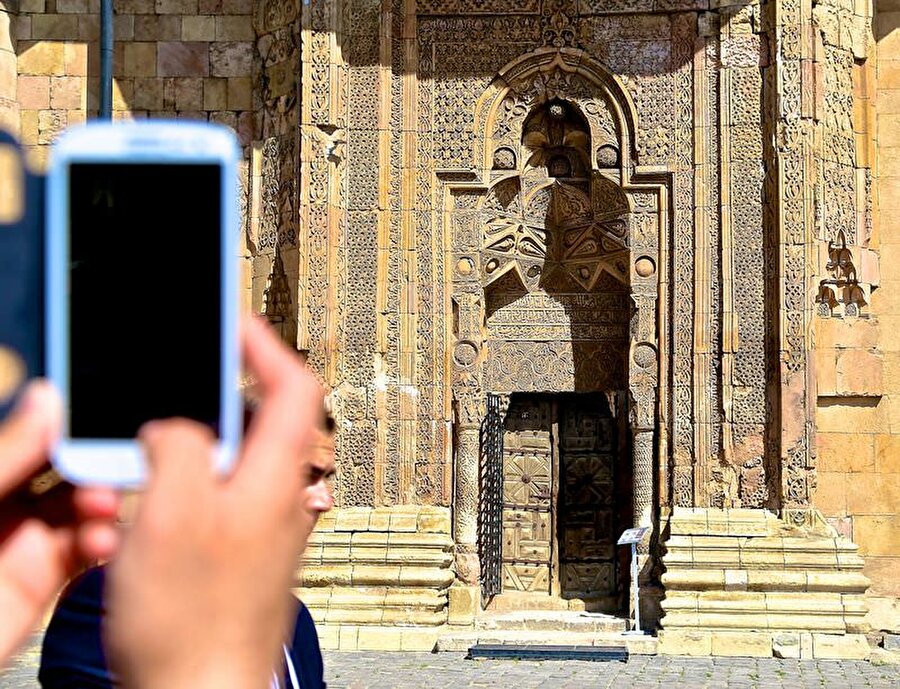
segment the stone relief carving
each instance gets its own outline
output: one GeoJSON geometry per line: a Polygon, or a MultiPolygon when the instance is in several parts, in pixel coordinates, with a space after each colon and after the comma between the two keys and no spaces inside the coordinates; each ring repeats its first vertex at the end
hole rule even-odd
{"type": "MultiPolygon", "coordinates": [[[[633,183],[626,192],[619,169],[605,175],[594,168],[598,158],[607,169],[630,165],[623,155],[634,153],[626,123],[631,107],[626,95],[614,96],[600,71],[590,78],[550,52],[537,55],[538,69],[513,67],[488,86],[475,111],[473,130],[488,136],[475,136],[473,161],[484,160],[484,173],[493,175],[490,187],[480,197],[453,183],[459,173],[440,172],[451,190],[454,209],[449,222],[456,265],[453,287],[458,337],[454,350],[455,368],[468,373],[453,386],[459,421],[481,411],[483,392],[622,390],[632,385],[636,420],[643,430],[634,460],[642,497],[635,517],[648,524],[652,514],[657,374],[655,288],[660,215],[658,194],[633,183]],[[633,209],[640,203],[650,222],[641,219],[643,260],[636,263],[631,256],[633,209]],[[478,364],[466,333],[483,323],[486,334],[478,364]],[[629,364],[628,343],[633,334],[632,321],[648,339],[637,351],[637,363],[629,364]],[[640,299],[630,297],[632,282],[641,294],[640,299]],[[477,306],[479,294],[484,294],[484,307],[477,306]],[[639,368],[641,372],[630,377],[629,368],[639,368]]],[[[458,447],[457,457],[468,456],[458,447]]]]}
{"type": "Polygon", "coordinates": [[[266,252],[275,250],[285,245],[296,246],[297,239],[296,234],[294,199],[295,187],[293,162],[289,152],[293,148],[291,140],[273,136],[265,142],[262,148],[261,172],[258,183],[260,187],[259,229],[252,249],[258,252],[266,252]]]}
{"type": "Polygon", "coordinates": [[[289,283],[280,251],[276,251],[273,262],[272,270],[268,280],[268,284],[264,292],[262,313],[266,319],[279,333],[282,340],[291,347],[296,347],[297,323],[296,311],[292,308],[292,297],[289,283]]]}
{"type": "Polygon", "coordinates": [[[818,292],[816,297],[817,313],[820,317],[841,316],[852,317],[859,316],[867,301],[863,287],[860,283],[857,270],[854,263],[852,250],[847,246],[847,240],[842,229],[837,234],[837,241],[829,241],[827,248],[828,259],[825,265],[829,277],[820,280],[818,292]]]}
{"type": "MultiPolygon", "coordinates": [[[[600,214],[594,213],[591,197],[577,186],[560,181],[548,182],[523,199],[520,179],[513,177],[498,183],[491,191],[482,207],[481,220],[484,224],[481,273],[485,284],[489,284],[510,270],[515,270],[523,284],[531,289],[552,279],[555,271],[564,271],[584,289],[590,291],[604,272],[623,282],[628,280],[627,216],[604,220],[611,215],[610,210],[628,211],[627,202],[618,208],[604,203],[600,192],[593,194],[594,207],[600,206],[600,214]]],[[[597,186],[604,185],[601,177],[597,186]]]]}
{"type": "Polygon", "coordinates": [[[543,40],[545,45],[560,48],[577,46],[578,40],[578,15],[577,2],[573,0],[541,0],[541,23],[543,40]]]}
{"type": "MultiPolygon", "coordinates": [[[[509,11],[509,5],[502,0],[418,0],[416,4],[418,14],[423,16],[432,15],[501,15],[509,11]]],[[[523,14],[536,14],[541,4],[541,0],[524,0],[516,5],[517,11],[523,14]]]]}
{"type": "Polygon", "coordinates": [[[299,7],[297,0],[267,0],[255,4],[253,18],[254,27],[259,34],[268,33],[288,25],[296,19],[299,7]]]}
{"type": "Polygon", "coordinates": [[[328,381],[363,390],[383,374],[383,409],[369,412],[338,444],[348,501],[383,499],[449,500],[449,446],[439,429],[448,419],[447,398],[475,396],[464,418],[478,417],[478,395],[517,376],[490,358],[503,347],[513,360],[543,352],[522,375],[527,388],[575,386],[571,380],[591,376],[596,386],[630,387],[640,416],[652,426],[656,406],[666,415],[669,432],[662,485],[674,504],[787,505],[802,510],[815,479],[809,429],[765,443],[764,429],[788,400],[804,398],[810,312],[851,315],[869,299],[856,257],[871,233],[870,172],[856,167],[851,127],[853,51],[829,41],[817,56],[821,96],[801,66],[801,10],[788,2],[779,43],[771,10],[753,5],[730,13],[728,22],[634,2],[525,2],[512,14],[491,0],[420,0],[416,17],[392,3],[346,2],[343,17],[326,3],[313,1],[300,22],[298,3],[261,3],[256,9],[264,106],[260,209],[256,251],[297,247],[300,279],[289,296],[303,316],[297,339],[309,347],[311,364],[328,381]],[[530,334],[516,300],[538,293],[601,295],[630,293],[629,319],[612,323],[545,318],[541,340],[530,334]],[[811,303],[808,246],[812,238],[831,242],[831,258],[814,307],[811,303]],[[620,364],[597,363],[589,347],[621,337],[627,343],[620,364]],[[298,100],[280,66],[297,58],[303,47],[303,98],[298,100]],[[641,376],[652,350],[665,373],[653,397],[641,376]],[[409,403],[398,392],[401,369],[420,397],[409,403]],[[554,129],[555,106],[570,107],[577,117],[554,129]],[[451,295],[460,305],[460,333],[447,322],[451,295]],[[554,356],[558,380],[535,382],[554,356]],[[520,286],[486,295],[514,273],[520,286]],[[416,465],[397,478],[397,456],[416,465]],[[367,276],[359,286],[337,278],[349,274],[367,276]],[[733,312],[733,342],[722,322],[733,312]],[[660,280],[667,302],[656,308],[660,280]],[[731,213],[727,222],[717,210],[727,203],[731,213]],[[335,27],[346,41],[335,51],[335,27]],[[388,55],[391,69],[372,68],[388,55]],[[766,46],[781,52],[770,64],[766,46]],[[839,254],[849,250],[854,272],[839,254]]]}
{"type": "Polygon", "coordinates": [[[486,344],[489,354],[485,373],[486,383],[492,390],[524,392],[586,392],[624,388],[624,363],[621,352],[609,348],[608,343],[528,342],[512,342],[500,340],[489,340],[486,344]]]}

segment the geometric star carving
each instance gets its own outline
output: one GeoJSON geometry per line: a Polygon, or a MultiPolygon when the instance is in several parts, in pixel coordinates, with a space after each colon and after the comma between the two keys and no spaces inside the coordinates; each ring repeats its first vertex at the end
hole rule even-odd
{"type": "Polygon", "coordinates": [[[482,231],[481,272],[485,287],[510,271],[515,271],[528,292],[539,289],[543,281],[559,271],[564,271],[586,291],[592,291],[603,274],[607,273],[621,283],[628,284],[630,253],[626,243],[627,225],[621,217],[595,222],[590,197],[579,188],[556,180],[530,193],[528,199],[521,199],[521,191],[516,178],[507,178],[498,194],[489,194],[482,211],[482,231]]]}

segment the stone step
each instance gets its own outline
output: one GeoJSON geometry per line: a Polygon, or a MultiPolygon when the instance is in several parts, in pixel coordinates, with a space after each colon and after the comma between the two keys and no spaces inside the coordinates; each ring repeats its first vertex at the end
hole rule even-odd
{"type": "Polygon", "coordinates": [[[590,633],[621,632],[627,630],[627,621],[623,618],[605,614],[579,611],[555,611],[527,610],[489,614],[476,618],[475,624],[476,630],[536,631],[590,633]]]}
{"type": "Polygon", "coordinates": [[[850,593],[864,594],[870,582],[861,572],[841,570],[808,571],[761,569],[715,569],[696,566],[692,568],[673,569],[662,574],[662,582],[668,591],[686,590],[691,591],[716,590],[720,591],[739,590],[765,592],[796,591],[850,593]]]}
{"type": "Polygon", "coordinates": [[[617,646],[581,646],[541,645],[479,644],[470,648],[468,655],[470,659],[502,659],[539,661],[543,660],[562,661],[572,660],[594,662],[626,662],[629,654],[626,648],[617,646]]]}
{"type": "Polygon", "coordinates": [[[627,635],[620,633],[605,632],[599,633],[589,633],[565,631],[554,632],[552,638],[544,631],[500,630],[463,630],[444,634],[437,639],[435,650],[447,652],[468,652],[471,647],[478,645],[545,646],[550,640],[554,645],[569,646],[588,646],[622,648],[626,649],[630,655],[655,655],[657,651],[657,638],[649,635],[627,635]]]}
{"type": "Polygon", "coordinates": [[[453,543],[450,535],[438,533],[338,532],[316,531],[310,537],[303,561],[306,566],[359,564],[397,566],[419,566],[449,568],[453,560],[453,543]]]}
{"type": "Polygon", "coordinates": [[[439,625],[447,622],[447,591],[422,588],[378,587],[314,587],[310,588],[298,587],[293,591],[306,605],[315,621],[333,624],[373,625],[378,624],[423,625],[439,625]]]}

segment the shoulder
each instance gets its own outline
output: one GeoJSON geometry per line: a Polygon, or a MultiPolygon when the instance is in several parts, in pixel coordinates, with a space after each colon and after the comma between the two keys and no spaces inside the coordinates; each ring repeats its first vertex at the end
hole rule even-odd
{"type": "Polygon", "coordinates": [[[44,636],[40,661],[39,678],[44,688],[70,686],[93,687],[110,687],[111,683],[101,639],[102,600],[104,573],[102,567],[89,570],[70,584],[61,596],[44,636]]]}
{"type": "Polygon", "coordinates": [[[319,646],[318,636],[314,621],[307,607],[301,602],[297,600],[297,610],[296,614],[293,641],[294,648],[301,648],[308,652],[309,649],[314,649],[316,654],[321,658],[321,652],[319,646]]]}
{"type": "Polygon", "coordinates": [[[324,671],[322,655],[314,621],[309,611],[302,602],[297,601],[297,607],[294,633],[291,646],[291,655],[295,665],[303,678],[303,686],[317,689],[324,686],[324,671]]]}

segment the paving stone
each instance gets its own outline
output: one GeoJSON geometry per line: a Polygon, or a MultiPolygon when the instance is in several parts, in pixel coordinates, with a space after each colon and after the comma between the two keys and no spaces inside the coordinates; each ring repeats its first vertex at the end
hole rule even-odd
{"type": "MultiPolygon", "coordinates": [[[[796,689],[808,687],[818,689],[895,689],[900,686],[900,665],[877,666],[863,661],[806,661],[753,658],[738,659],[653,656],[634,657],[626,663],[489,660],[470,661],[462,653],[368,652],[349,652],[327,651],[325,655],[326,679],[331,689],[386,689],[390,688],[457,689],[468,687],[539,689],[550,687],[557,689],[593,688],[612,689],[796,689]]],[[[39,660],[40,636],[35,636],[7,670],[0,674],[0,689],[37,689],[36,672],[39,660]]]]}

